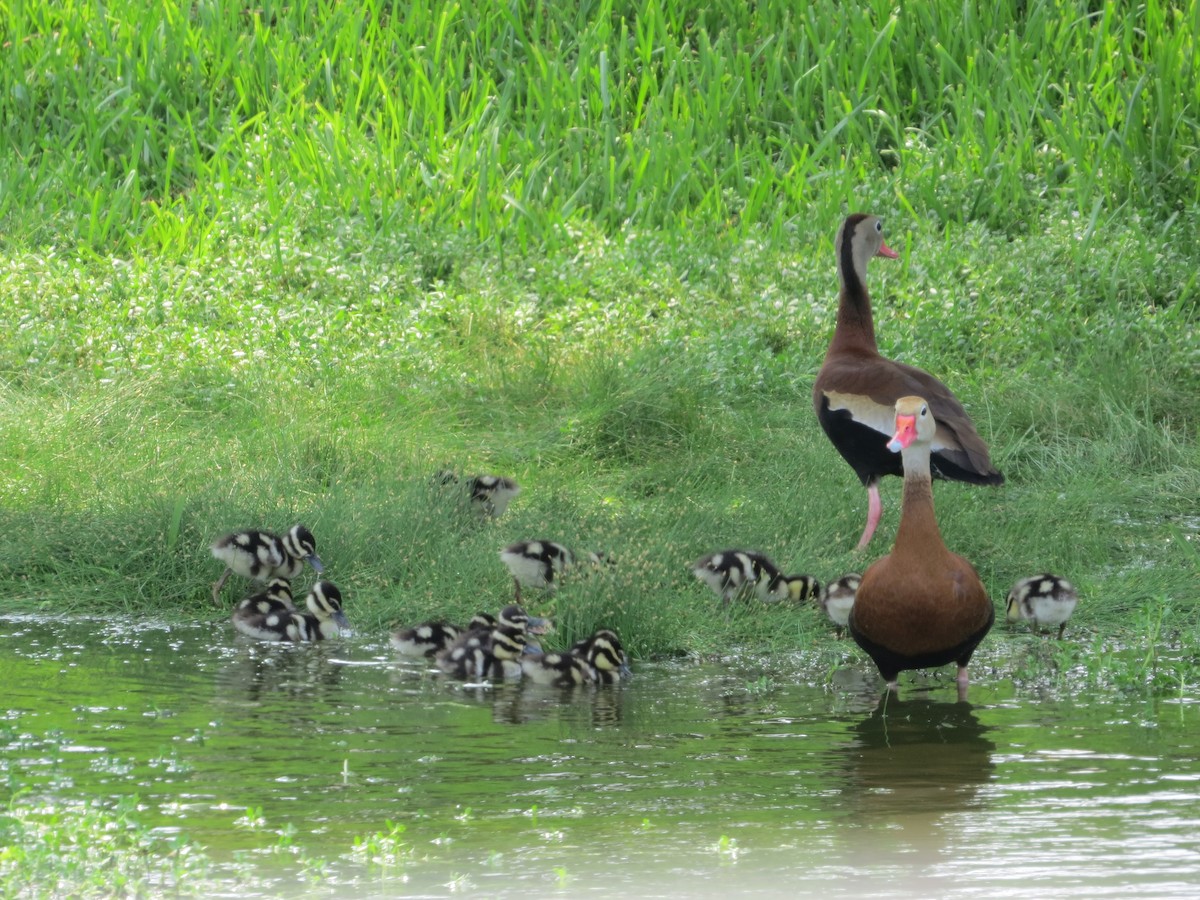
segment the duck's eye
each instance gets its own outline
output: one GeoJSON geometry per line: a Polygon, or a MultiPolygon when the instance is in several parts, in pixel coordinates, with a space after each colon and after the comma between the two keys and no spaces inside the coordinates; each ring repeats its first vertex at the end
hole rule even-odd
{"type": "Polygon", "coordinates": [[[877,232],[882,233],[882,221],[877,220],[875,224],[875,228],[877,232]]]}
{"type": "Polygon", "coordinates": [[[925,417],[928,413],[928,407],[926,406],[922,406],[920,413],[921,417],[925,417]]]}

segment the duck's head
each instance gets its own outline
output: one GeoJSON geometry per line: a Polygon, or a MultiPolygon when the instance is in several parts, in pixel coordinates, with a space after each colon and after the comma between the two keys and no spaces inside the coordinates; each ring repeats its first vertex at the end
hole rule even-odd
{"type": "Polygon", "coordinates": [[[521,606],[514,604],[510,604],[500,611],[496,627],[521,633],[543,634],[550,630],[550,622],[543,618],[529,616],[521,606]]]}
{"type": "Polygon", "coordinates": [[[316,543],[315,538],[310,530],[302,524],[297,524],[290,529],[283,539],[285,549],[293,558],[306,560],[318,574],[323,572],[323,564],[316,552],[316,543]]]}
{"type": "Polygon", "coordinates": [[[895,433],[887,445],[888,449],[893,452],[899,452],[917,443],[931,444],[938,427],[928,404],[923,398],[915,396],[906,396],[897,400],[895,407],[895,433]]]}
{"type": "Polygon", "coordinates": [[[267,583],[263,592],[273,599],[284,600],[291,601],[293,597],[289,580],[285,578],[272,578],[267,583]]]}
{"type": "Polygon", "coordinates": [[[856,213],[847,217],[838,233],[835,245],[839,267],[843,272],[848,263],[862,280],[865,275],[867,264],[872,257],[879,256],[895,259],[899,255],[885,244],[882,222],[877,216],[860,213],[856,213]]]}
{"type": "Polygon", "coordinates": [[[628,657],[616,633],[609,629],[600,629],[591,636],[586,660],[591,667],[599,671],[616,672],[621,679],[632,675],[628,661],[628,657]]]}
{"type": "Polygon", "coordinates": [[[331,582],[323,580],[313,585],[308,594],[306,604],[310,612],[320,620],[332,620],[341,629],[349,629],[350,625],[342,609],[342,596],[339,589],[331,582]]]}

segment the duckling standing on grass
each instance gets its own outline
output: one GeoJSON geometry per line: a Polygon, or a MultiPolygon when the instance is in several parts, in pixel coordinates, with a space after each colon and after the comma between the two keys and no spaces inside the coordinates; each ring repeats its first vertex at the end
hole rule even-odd
{"type": "Polygon", "coordinates": [[[496,625],[496,618],[488,613],[479,612],[475,615],[465,628],[442,621],[429,621],[413,627],[399,630],[391,634],[390,643],[401,655],[413,657],[431,657],[454,644],[464,632],[481,631],[489,631],[496,625]]]}
{"type": "Polygon", "coordinates": [[[1061,641],[1065,627],[1078,602],[1078,594],[1074,586],[1064,578],[1046,573],[1018,580],[1007,596],[1007,620],[1012,623],[1023,619],[1029,621],[1034,631],[1045,625],[1059,625],[1057,638],[1061,641]]]}
{"type": "MultiPolygon", "coordinates": [[[[577,556],[561,543],[545,540],[515,542],[500,552],[500,557],[514,579],[514,598],[517,603],[521,602],[521,586],[545,589],[548,593],[557,590],[556,576],[565,572],[577,564],[577,556]]],[[[595,566],[611,560],[600,554],[587,552],[583,557],[595,566]]]]}
{"type": "Polygon", "coordinates": [[[849,573],[828,584],[824,593],[817,601],[834,624],[836,629],[836,636],[840,639],[847,627],[849,617],[861,579],[860,573],[849,573]]]}
{"type": "Polygon", "coordinates": [[[269,581],[263,590],[240,601],[233,611],[232,620],[234,627],[241,633],[258,640],[281,640],[280,635],[285,633],[295,607],[288,579],[277,578],[269,581]]]}
{"type": "Polygon", "coordinates": [[[775,564],[765,555],[756,551],[729,549],[705,555],[694,562],[691,567],[693,574],[712,589],[727,605],[736,597],[755,596],[763,602],[777,602],[787,599],[797,602],[807,599],[816,599],[820,594],[820,582],[811,575],[783,575],[775,564]]]}
{"type": "MultiPolygon", "coordinates": [[[[505,513],[510,503],[520,492],[520,486],[512,479],[508,477],[486,474],[467,476],[465,483],[472,509],[485,518],[498,518],[505,513]]],[[[438,472],[435,476],[435,482],[442,485],[459,484],[460,480],[456,472],[446,469],[438,472]]]]}
{"type": "Polygon", "coordinates": [[[230,575],[235,574],[258,581],[266,582],[273,578],[292,578],[298,575],[306,561],[319,573],[323,572],[323,565],[316,553],[316,542],[310,530],[297,523],[282,537],[267,531],[250,530],[231,533],[217,540],[211,547],[212,556],[226,564],[225,571],[213,586],[212,594],[215,605],[220,606],[219,592],[230,575]]]}

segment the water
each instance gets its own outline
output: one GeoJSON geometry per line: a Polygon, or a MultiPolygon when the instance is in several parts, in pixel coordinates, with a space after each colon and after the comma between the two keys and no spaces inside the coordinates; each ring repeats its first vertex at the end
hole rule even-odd
{"type": "Polygon", "coordinates": [[[1193,897],[1200,886],[1200,703],[1186,694],[1171,701],[1016,691],[1009,681],[977,671],[968,704],[956,702],[952,680],[902,681],[901,697],[881,704],[877,681],[855,653],[829,683],[803,657],[637,665],[634,680],[614,688],[563,691],[518,685],[474,689],[396,659],[383,639],[357,637],[332,646],[280,647],[243,642],[224,624],[173,626],[26,617],[0,618],[0,773],[19,804],[67,809],[137,797],[137,820],[163,835],[181,834],[205,847],[221,895],[411,896],[632,893],[636,896],[1005,897],[1193,897]],[[355,841],[387,831],[402,824],[401,847],[355,852],[355,841]]]}

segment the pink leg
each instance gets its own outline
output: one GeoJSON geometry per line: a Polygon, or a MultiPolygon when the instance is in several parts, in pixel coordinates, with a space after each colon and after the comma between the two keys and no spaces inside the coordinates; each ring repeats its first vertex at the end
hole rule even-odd
{"type": "Polygon", "coordinates": [[[967,697],[969,682],[968,667],[959,665],[956,679],[958,691],[958,700],[965,701],[967,697]]]}
{"type": "Polygon", "coordinates": [[[867,546],[877,527],[881,518],[882,510],[881,500],[877,481],[871,481],[867,487],[869,501],[867,523],[856,549],[861,550],[867,546]]]}

